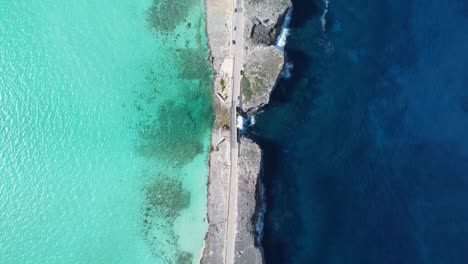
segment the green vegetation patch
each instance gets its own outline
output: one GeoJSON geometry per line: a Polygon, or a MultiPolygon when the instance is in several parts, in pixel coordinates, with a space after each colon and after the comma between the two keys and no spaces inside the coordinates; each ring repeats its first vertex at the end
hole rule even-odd
{"type": "Polygon", "coordinates": [[[224,93],[226,88],[226,84],[224,79],[221,79],[220,84],[221,88],[221,92],[224,93]]]}
{"type": "Polygon", "coordinates": [[[264,73],[260,73],[253,75],[254,76],[250,79],[249,79],[244,75],[241,80],[241,87],[242,93],[247,102],[253,98],[253,97],[259,94],[266,93],[268,88],[268,85],[266,85],[265,80],[266,78],[264,73]]]}
{"type": "Polygon", "coordinates": [[[267,88],[265,84],[264,77],[262,76],[255,76],[254,81],[252,87],[255,92],[261,92],[262,90],[267,88]]]}
{"type": "Polygon", "coordinates": [[[230,116],[229,112],[225,109],[223,109],[219,111],[216,117],[216,127],[230,128],[230,116]]]}
{"type": "Polygon", "coordinates": [[[253,91],[249,80],[247,77],[243,76],[241,80],[241,90],[243,95],[247,101],[251,99],[253,95],[254,91],[253,91]]]}

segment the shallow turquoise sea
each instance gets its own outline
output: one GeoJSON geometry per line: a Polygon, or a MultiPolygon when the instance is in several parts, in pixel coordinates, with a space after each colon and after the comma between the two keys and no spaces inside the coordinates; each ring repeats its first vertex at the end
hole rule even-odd
{"type": "Polygon", "coordinates": [[[208,52],[204,21],[204,5],[202,0],[163,1],[139,0],[35,1],[0,1],[0,263],[196,263],[200,256],[207,227],[206,210],[207,157],[213,116],[210,89],[213,74],[207,62],[208,52]]]}

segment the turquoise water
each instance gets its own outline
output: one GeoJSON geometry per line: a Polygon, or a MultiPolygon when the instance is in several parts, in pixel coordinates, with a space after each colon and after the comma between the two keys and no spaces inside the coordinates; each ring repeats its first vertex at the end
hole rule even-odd
{"type": "Polygon", "coordinates": [[[200,256],[207,227],[206,208],[207,157],[212,120],[211,97],[211,71],[206,61],[208,52],[204,21],[204,5],[202,0],[180,1],[180,6],[169,2],[144,0],[32,1],[0,1],[0,263],[196,263],[200,256]]]}

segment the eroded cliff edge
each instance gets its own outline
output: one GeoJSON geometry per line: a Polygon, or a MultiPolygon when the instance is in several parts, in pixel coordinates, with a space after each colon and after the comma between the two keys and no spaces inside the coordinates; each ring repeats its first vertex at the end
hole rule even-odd
{"type": "Polygon", "coordinates": [[[241,82],[242,102],[242,108],[246,111],[253,112],[269,102],[270,94],[274,87],[280,72],[284,64],[284,53],[274,45],[281,31],[282,26],[288,11],[292,5],[290,0],[245,0],[245,8],[244,33],[246,48],[244,67],[244,75],[241,82]]]}
{"type": "MultiPolygon", "coordinates": [[[[231,39],[232,0],[205,0],[207,13],[207,30],[211,55],[210,61],[215,69],[213,90],[216,119],[212,134],[211,147],[209,162],[208,205],[208,220],[209,226],[201,263],[224,263],[226,218],[227,212],[230,167],[229,122],[230,82],[232,67],[229,51],[231,39]]],[[[284,53],[274,46],[279,35],[286,14],[291,5],[290,0],[243,0],[244,19],[245,59],[243,66],[243,77],[241,81],[241,88],[242,94],[241,105],[243,110],[251,114],[269,102],[270,95],[284,64],[284,53]]],[[[235,263],[263,263],[263,256],[261,247],[256,243],[257,239],[256,227],[258,211],[261,207],[259,177],[261,173],[261,164],[262,156],[260,147],[254,142],[248,139],[242,138],[240,144],[238,168],[239,168],[237,210],[237,228],[235,248],[235,263]]]]}
{"type": "Polygon", "coordinates": [[[257,228],[258,214],[262,205],[260,177],[262,165],[262,154],[261,150],[257,144],[249,139],[241,138],[238,167],[239,166],[238,208],[237,229],[235,248],[236,253],[235,258],[235,263],[241,263],[245,264],[256,263],[263,263],[263,252],[260,244],[258,244],[256,226],[257,228]]]}
{"type": "MultiPolygon", "coordinates": [[[[284,53],[274,45],[280,34],[287,13],[291,5],[291,0],[245,0],[245,11],[246,18],[244,22],[245,49],[244,74],[241,81],[242,109],[250,115],[269,102],[270,96],[285,62],[284,53]]],[[[235,263],[263,263],[263,252],[258,240],[257,227],[258,217],[262,207],[262,194],[260,180],[262,168],[262,151],[256,143],[243,137],[240,144],[239,161],[239,173],[237,234],[235,248],[236,254],[235,263]]]]}

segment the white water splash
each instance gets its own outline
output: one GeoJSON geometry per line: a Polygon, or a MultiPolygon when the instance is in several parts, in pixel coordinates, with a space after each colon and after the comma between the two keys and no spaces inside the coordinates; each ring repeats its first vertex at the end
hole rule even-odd
{"type": "Polygon", "coordinates": [[[255,125],[256,122],[255,115],[252,115],[249,119],[249,126],[251,126],[255,125]]]}
{"type": "Polygon", "coordinates": [[[244,128],[244,119],[243,117],[239,115],[238,117],[237,115],[237,127],[239,130],[243,130],[244,128]]]}
{"type": "Polygon", "coordinates": [[[326,29],[326,16],[328,12],[329,8],[329,0],[324,0],[325,7],[320,20],[321,20],[322,29],[325,33],[326,29]]]}
{"type": "Polygon", "coordinates": [[[258,211],[258,216],[256,224],[257,242],[260,245],[262,241],[264,233],[264,219],[266,211],[266,203],[265,192],[265,188],[262,181],[261,182],[261,178],[259,178],[260,193],[261,199],[261,207],[259,213],[258,211]]]}
{"type": "Polygon", "coordinates": [[[294,64],[291,62],[286,62],[283,67],[281,74],[282,77],[286,79],[289,79],[292,75],[292,71],[294,67],[294,64]]]}
{"type": "Polygon", "coordinates": [[[283,24],[281,30],[280,34],[275,45],[279,50],[284,51],[284,48],[287,42],[287,38],[289,34],[289,29],[288,27],[290,23],[292,15],[292,8],[289,8],[288,12],[287,13],[283,24]]]}
{"type": "Polygon", "coordinates": [[[284,50],[284,48],[286,44],[288,35],[289,35],[289,29],[285,28],[284,30],[283,28],[277,42],[276,47],[280,49],[280,50],[284,50]]]}

